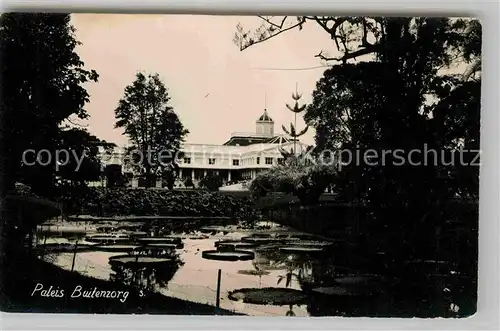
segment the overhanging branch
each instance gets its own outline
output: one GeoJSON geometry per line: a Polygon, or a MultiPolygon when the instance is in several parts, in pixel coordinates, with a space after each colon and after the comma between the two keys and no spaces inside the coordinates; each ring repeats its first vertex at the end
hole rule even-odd
{"type": "MultiPolygon", "coordinates": [[[[346,63],[348,60],[379,51],[380,43],[379,35],[384,33],[382,26],[380,32],[374,31],[374,25],[365,18],[359,18],[324,16],[303,16],[297,17],[298,22],[285,28],[284,27],[286,21],[289,16],[285,16],[280,23],[273,22],[270,17],[257,16],[265,22],[261,27],[255,31],[253,36],[249,36],[250,32],[244,33],[240,30],[236,35],[234,40],[238,45],[241,51],[253,45],[261,43],[277,36],[285,32],[298,27],[300,29],[307,20],[315,21],[323,30],[327,32],[335,43],[337,50],[341,51],[344,55],[337,57],[330,57],[326,56],[321,52],[315,56],[325,61],[336,61],[346,63]],[[350,23],[356,25],[361,25],[361,38],[360,42],[357,46],[358,49],[352,52],[349,50],[348,43],[351,41],[349,37],[350,31],[346,32],[342,28],[344,23],[350,23]],[[368,41],[368,33],[374,33],[377,40],[373,44],[368,41]]],[[[374,18],[376,25],[382,23],[376,18],[374,18]]]]}
{"type": "Polygon", "coordinates": [[[278,29],[278,32],[272,34],[272,29],[268,28],[267,32],[271,31],[269,35],[264,37],[263,33],[256,41],[254,38],[250,38],[247,40],[243,40],[247,38],[242,37],[240,41],[240,52],[251,46],[257,44],[261,43],[277,36],[285,32],[301,26],[303,25],[306,19],[304,18],[299,19],[297,23],[290,26],[286,28],[282,28],[288,16],[285,16],[280,25],[274,24],[276,23],[271,23],[269,19],[266,19],[260,16],[258,17],[265,21],[265,22],[278,29]]]}

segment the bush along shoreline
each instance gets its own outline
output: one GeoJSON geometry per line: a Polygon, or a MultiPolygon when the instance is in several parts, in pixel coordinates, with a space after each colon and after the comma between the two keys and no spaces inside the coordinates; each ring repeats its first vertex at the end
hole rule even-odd
{"type": "Polygon", "coordinates": [[[233,217],[239,220],[252,220],[259,219],[261,215],[260,211],[255,208],[253,199],[249,196],[233,195],[201,190],[186,190],[178,191],[147,189],[139,189],[90,187],[83,191],[79,188],[74,190],[69,189],[64,192],[60,199],[65,215],[86,215],[107,217],[132,215],[137,216],[178,216],[233,217]]]}

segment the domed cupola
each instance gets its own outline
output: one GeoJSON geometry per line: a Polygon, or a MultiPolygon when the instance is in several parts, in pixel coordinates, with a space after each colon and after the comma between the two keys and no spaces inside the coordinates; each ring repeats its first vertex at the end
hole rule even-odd
{"type": "Polygon", "coordinates": [[[268,109],[265,109],[263,114],[259,117],[258,121],[265,122],[273,122],[272,118],[268,115],[267,110],[268,109]]]}
{"type": "Polygon", "coordinates": [[[266,109],[265,109],[263,114],[260,116],[256,122],[256,133],[259,135],[263,135],[267,137],[273,137],[274,135],[274,122],[270,116],[268,114],[266,109]]]}

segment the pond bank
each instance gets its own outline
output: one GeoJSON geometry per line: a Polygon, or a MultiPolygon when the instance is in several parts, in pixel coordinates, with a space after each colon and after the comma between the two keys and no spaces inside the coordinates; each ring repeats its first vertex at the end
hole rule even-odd
{"type": "Polygon", "coordinates": [[[7,275],[3,275],[5,281],[2,302],[2,311],[9,312],[54,313],[93,313],[133,314],[214,315],[243,315],[222,309],[217,309],[213,306],[165,296],[159,293],[147,292],[143,295],[135,289],[124,285],[85,276],[75,272],[71,272],[39,259],[26,257],[18,260],[23,262],[23,266],[19,262],[9,267],[7,275]],[[78,285],[85,289],[91,289],[96,288],[103,291],[130,291],[125,303],[117,299],[97,298],[90,299],[76,298],[71,298],[71,294],[78,285]],[[56,297],[43,297],[36,295],[31,295],[37,284],[42,284],[46,290],[52,286],[53,290],[64,290],[65,296],[60,298],[56,297]]]}

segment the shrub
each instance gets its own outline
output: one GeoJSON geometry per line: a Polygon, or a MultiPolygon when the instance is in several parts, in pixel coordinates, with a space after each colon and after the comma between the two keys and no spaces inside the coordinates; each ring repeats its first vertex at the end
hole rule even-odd
{"type": "Polygon", "coordinates": [[[306,205],[316,203],[329,185],[334,183],[336,173],[333,167],[324,165],[312,165],[304,168],[301,173],[295,185],[295,195],[298,197],[302,204],[306,205]]]}
{"type": "Polygon", "coordinates": [[[186,177],[184,180],[184,186],[187,188],[195,188],[195,186],[193,182],[191,177],[186,177]]]}
{"type": "Polygon", "coordinates": [[[335,175],[335,171],[333,167],[322,165],[299,165],[292,166],[277,166],[258,174],[251,184],[250,187],[251,194],[254,199],[265,196],[269,192],[280,192],[293,194],[298,197],[302,205],[306,205],[316,203],[329,185],[334,182],[335,175]]]}
{"type": "Polygon", "coordinates": [[[223,182],[222,178],[218,175],[208,175],[200,180],[200,184],[199,182],[200,187],[204,188],[210,191],[218,191],[218,189],[222,186],[223,182]]]}
{"type": "Polygon", "coordinates": [[[145,189],[136,189],[118,188],[112,189],[100,187],[88,188],[89,194],[84,197],[74,195],[68,190],[63,200],[65,204],[72,206],[73,211],[82,209],[83,213],[94,214],[100,209],[96,206],[101,206],[103,212],[102,216],[134,215],[139,216],[151,215],[166,216],[223,216],[234,217],[235,219],[252,220],[260,217],[259,211],[254,208],[254,203],[250,197],[229,195],[204,190],[180,191],[145,189]]]}
{"type": "Polygon", "coordinates": [[[127,182],[127,178],[122,173],[122,169],[121,165],[114,164],[110,164],[106,166],[104,170],[104,174],[107,180],[107,186],[111,188],[114,187],[124,187],[127,182]]]}

